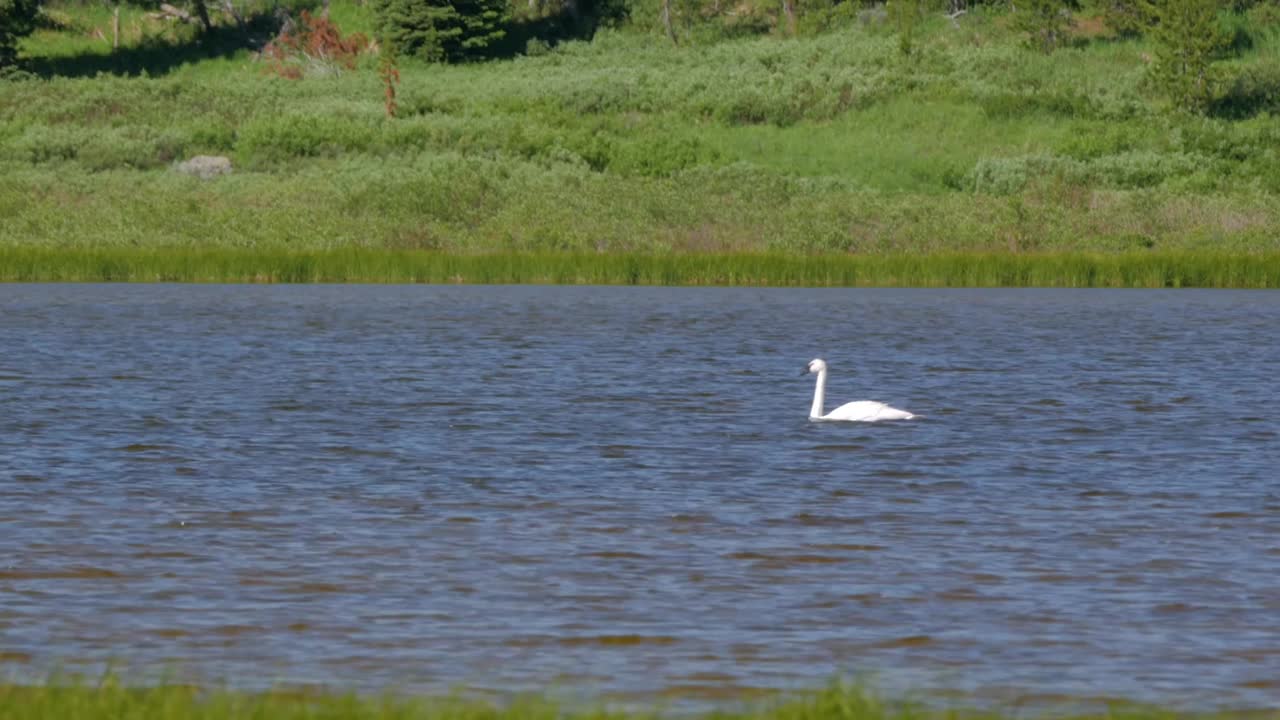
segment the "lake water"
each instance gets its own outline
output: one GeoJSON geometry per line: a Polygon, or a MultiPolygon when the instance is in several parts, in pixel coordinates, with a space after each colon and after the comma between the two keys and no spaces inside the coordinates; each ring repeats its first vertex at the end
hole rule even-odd
{"type": "Polygon", "coordinates": [[[1211,291],[825,290],[491,287],[0,285],[0,675],[40,678],[54,667],[95,670],[112,660],[142,673],[169,668],[246,688],[281,682],[424,691],[554,689],[628,699],[712,703],[754,689],[807,689],[838,675],[873,673],[873,685],[892,692],[962,692],[966,703],[1120,697],[1191,708],[1280,706],[1280,293],[1211,291]],[[813,356],[832,364],[827,407],[852,399],[882,399],[925,418],[877,425],[808,422],[814,379],[798,375],[813,356]]]}

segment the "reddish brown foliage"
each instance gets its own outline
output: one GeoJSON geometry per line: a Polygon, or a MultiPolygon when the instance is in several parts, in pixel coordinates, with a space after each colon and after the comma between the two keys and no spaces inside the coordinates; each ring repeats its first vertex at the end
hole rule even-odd
{"type": "Polygon", "coordinates": [[[368,39],[360,33],[353,33],[344,37],[337,25],[325,17],[315,17],[304,9],[292,31],[282,33],[264,48],[263,55],[271,63],[270,70],[281,77],[301,79],[305,63],[324,63],[347,69],[355,69],[359,54],[368,46],[368,39]]]}
{"type": "Polygon", "coordinates": [[[379,74],[384,85],[385,107],[387,117],[394,118],[398,109],[396,95],[395,83],[399,82],[400,77],[393,49],[389,44],[382,52],[380,60],[379,74]]]}

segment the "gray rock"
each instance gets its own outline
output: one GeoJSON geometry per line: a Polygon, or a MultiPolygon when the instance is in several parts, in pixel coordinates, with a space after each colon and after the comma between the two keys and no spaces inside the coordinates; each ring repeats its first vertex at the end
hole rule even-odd
{"type": "Polygon", "coordinates": [[[180,172],[198,177],[202,179],[210,179],[217,176],[232,173],[232,165],[230,159],[223,156],[208,156],[200,155],[178,164],[175,168],[180,172]]]}

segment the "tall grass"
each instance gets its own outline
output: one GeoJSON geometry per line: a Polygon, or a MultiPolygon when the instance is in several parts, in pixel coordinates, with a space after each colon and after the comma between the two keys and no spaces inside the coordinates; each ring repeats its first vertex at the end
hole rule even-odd
{"type": "MultiPolygon", "coordinates": [[[[757,166],[695,167],[667,177],[623,177],[570,162],[426,152],[413,156],[315,158],[279,170],[238,172],[205,182],[170,171],[88,170],[68,162],[36,166],[0,162],[0,245],[81,248],[105,246],[148,247],[326,249],[354,247],[474,252],[775,252],[886,254],[956,252],[1128,252],[1137,250],[1252,253],[1280,250],[1280,195],[1245,189],[1188,196],[1151,189],[1123,190],[1084,187],[1036,174],[1034,165],[1016,169],[1022,187],[922,194],[878,191],[841,178],[792,176],[757,166]]],[[[1014,182],[995,171],[983,177],[983,185],[1014,182]]]]}
{"type": "MultiPolygon", "coordinates": [[[[498,703],[455,696],[436,697],[370,696],[321,690],[279,690],[260,692],[240,692],[181,685],[131,687],[111,677],[95,684],[60,683],[38,686],[0,684],[0,720],[229,720],[247,718],[282,720],[655,720],[667,716],[657,706],[644,707],[632,702],[628,709],[603,704],[567,706],[533,694],[498,703]]],[[[704,720],[1002,720],[1006,718],[1053,717],[1077,720],[1229,720],[1233,718],[1275,718],[1275,713],[1225,712],[1184,713],[1114,701],[1109,703],[1061,700],[1057,708],[1047,707],[1038,711],[1018,710],[1016,714],[962,709],[945,709],[910,701],[884,699],[863,687],[835,682],[819,691],[786,694],[764,702],[745,693],[736,698],[726,693],[724,708],[692,716],[704,720]]]]}
{"type": "Polygon", "coordinates": [[[970,253],[875,255],[868,256],[741,253],[673,253],[663,254],[599,253],[508,253],[470,254],[342,248],[333,250],[145,248],[0,248],[0,281],[21,282],[78,281],[136,282],[399,283],[666,285],[809,287],[900,286],[927,287],[1092,287],[1137,288],[1196,287],[1221,288],[1280,288],[1280,253],[1241,255],[1201,253],[1049,254],[970,253]]]}

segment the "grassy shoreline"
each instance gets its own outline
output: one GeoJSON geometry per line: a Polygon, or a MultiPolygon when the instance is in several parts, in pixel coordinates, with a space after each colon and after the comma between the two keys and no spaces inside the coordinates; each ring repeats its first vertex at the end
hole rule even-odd
{"type": "Polygon", "coordinates": [[[650,720],[675,716],[722,720],[996,720],[1039,717],[1075,720],[1213,720],[1278,718],[1280,711],[1247,709],[1203,712],[1184,712],[1114,700],[1064,697],[1040,703],[1038,708],[1019,707],[1011,710],[969,710],[955,706],[943,708],[915,701],[886,699],[860,686],[834,683],[818,691],[772,696],[768,700],[748,693],[735,702],[726,697],[715,709],[694,714],[665,712],[661,704],[628,703],[624,709],[601,702],[569,707],[539,695],[525,695],[500,703],[454,695],[434,697],[405,696],[387,693],[371,695],[312,688],[239,691],[182,684],[128,686],[111,677],[96,683],[28,685],[0,681],[0,720],[53,720],[63,718],[90,720],[127,717],[136,720],[229,720],[233,718],[268,718],[283,720],[298,718],[433,720],[650,720]]]}
{"type": "Polygon", "coordinates": [[[802,255],[778,253],[658,253],[504,252],[471,254],[366,248],[318,250],[195,248],[84,248],[0,247],[0,282],[359,283],[506,284],[556,284],[795,287],[931,287],[1280,288],[1280,253],[1146,252],[1118,253],[953,253],[860,255],[802,255]]]}
{"type": "MultiPolygon", "coordinates": [[[[957,19],[934,12],[923,22],[917,53],[903,54],[892,22],[873,11],[794,38],[774,33],[672,44],[640,26],[600,31],[591,41],[568,41],[529,56],[445,66],[404,63],[397,118],[387,118],[372,50],[352,69],[330,68],[289,81],[245,47],[202,45],[187,30],[157,26],[142,7],[124,3],[124,42],[114,51],[104,37],[108,8],[58,3],[53,16],[21,48],[34,75],[0,90],[0,281],[575,283],[683,285],[830,286],[1280,287],[1280,36],[1267,16],[1224,12],[1220,21],[1248,38],[1220,62],[1237,104],[1202,116],[1173,112],[1148,82],[1152,40],[1097,32],[1099,8],[1087,3],[1076,13],[1073,43],[1049,56],[1028,49],[1003,9],[979,7],[957,19]],[[234,170],[202,181],[178,170],[194,155],[223,155],[234,170]]],[[[334,0],[334,16],[347,34],[372,27],[368,5],[334,0]]]]}

